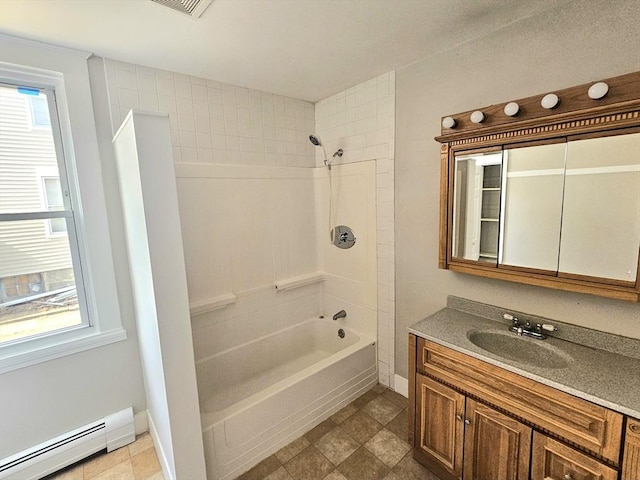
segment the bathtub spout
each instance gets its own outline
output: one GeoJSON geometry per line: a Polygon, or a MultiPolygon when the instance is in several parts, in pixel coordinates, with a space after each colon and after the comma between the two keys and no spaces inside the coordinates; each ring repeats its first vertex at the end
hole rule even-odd
{"type": "Polygon", "coordinates": [[[342,310],[333,315],[333,320],[335,321],[341,318],[345,318],[347,315],[346,311],[344,310],[342,310]]]}

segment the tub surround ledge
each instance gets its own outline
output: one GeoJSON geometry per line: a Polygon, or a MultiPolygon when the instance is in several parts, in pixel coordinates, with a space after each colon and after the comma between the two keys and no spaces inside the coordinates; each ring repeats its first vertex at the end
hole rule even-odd
{"type": "Polygon", "coordinates": [[[408,332],[525,377],[621,413],[640,418],[640,344],[639,340],[598,332],[585,328],[510,310],[450,296],[445,308],[409,327],[408,332]],[[468,338],[468,332],[483,330],[508,330],[509,322],[501,318],[502,314],[507,312],[534,323],[551,323],[559,329],[544,340],[530,340],[523,337],[523,341],[546,342],[560,349],[573,359],[566,368],[550,369],[517,362],[491,353],[473,344],[468,338]]]}

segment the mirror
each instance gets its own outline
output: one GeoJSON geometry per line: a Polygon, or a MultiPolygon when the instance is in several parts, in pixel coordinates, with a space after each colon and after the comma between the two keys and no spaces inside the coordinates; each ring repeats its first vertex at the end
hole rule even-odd
{"type": "Polygon", "coordinates": [[[635,283],[640,242],[640,133],[530,146],[505,147],[503,151],[460,152],[455,154],[452,238],[452,259],[481,262],[502,268],[515,268],[534,271],[540,274],[591,277],[635,283]]]}
{"type": "Polygon", "coordinates": [[[555,273],[558,269],[558,255],[560,241],[566,148],[566,143],[504,149],[504,155],[504,207],[500,261],[501,265],[536,269],[555,273]]]}
{"type": "Polygon", "coordinates": [[[455,157],[454,197],[453,202],[454,208],[452,254],[454,258],[497,264],[498,253],[502,152],[482,152],[474,154],[465,154],[455,157]]]}
{"type": "Polygon", "coordinates": [[[640,241],[640,133],[572,141],[568,141],[562,228],[559,262],[559,271],[565,273],[618,280],[632,284],[636,282],[640,241]]]}

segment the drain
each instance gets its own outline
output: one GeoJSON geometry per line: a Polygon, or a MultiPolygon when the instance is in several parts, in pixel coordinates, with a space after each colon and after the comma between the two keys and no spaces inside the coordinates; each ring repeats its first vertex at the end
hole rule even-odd
{"type": "Polygon", "coordinates": [[[343,329],[339,329],[338,331],[338,335],[340,338],[344,338],[345,336],[345,331],[343,329]]]}

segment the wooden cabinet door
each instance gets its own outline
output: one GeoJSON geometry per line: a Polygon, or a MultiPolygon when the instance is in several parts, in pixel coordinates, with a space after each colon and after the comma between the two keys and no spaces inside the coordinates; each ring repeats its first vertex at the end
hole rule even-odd
{"type": "Polygon", "coordinates": [[[623,459],[621,480],[640,480],[640,420],[636,420],[632,418],[628,418],[625,433],[625,438],[623,459]]]}
{"type": "Polygon", "coordinates": [[[573,449],[542,434],[535,432],[534,436],[532,458],[532,480],[615,480],[619,477],[617,471],[573,449]]]}
{"type": "Polygon", "coordinates": [[[529,480],[529,471],[532,433],[531,428],[492,409],[471,399],[467,398],[466,403],[464,453],[464,480],[529,480]]]}
{"type": "Polygon", "coordinates": [[[416,445],[427,461],[434,461],[457,479],[462,479],[464,425],[463,421],[465,397],[452,389],[421,375],[416,375],[416,445]]]}

